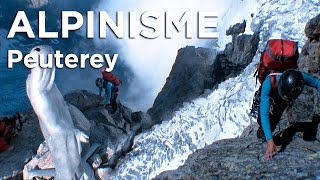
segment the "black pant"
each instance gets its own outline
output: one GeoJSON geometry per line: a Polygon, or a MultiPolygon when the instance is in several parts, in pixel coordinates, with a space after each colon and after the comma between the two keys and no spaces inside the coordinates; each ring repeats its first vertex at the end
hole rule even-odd
{"type": "Polygon", "coordinates": [[[111,103],[112,111],[115,112],[116,111],[118,106],[117,105],[116,99],[117,99],[118,94],[113,94],[111,101],[111,103]]]}

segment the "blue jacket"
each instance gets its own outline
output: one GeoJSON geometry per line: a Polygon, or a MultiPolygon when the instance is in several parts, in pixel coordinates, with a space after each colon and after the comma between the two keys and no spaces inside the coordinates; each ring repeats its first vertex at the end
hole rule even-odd
{"type": "MultiPolygon", "coordinates": [[[[261,93],[260,106],[260,114],[262,126],[266,139],[267,140],[273,139],[272,138],[272,134],[270,124],[269,114],[270,104],[270,95],[272,90],[271,83],[271,79],[269,75],[264,81],[262,85],[261,93]]],[[[306,73],[302,73],[305,81],[305,85],[316,88],[320,94],[320,81],[318,78],[306,73]]],[[[279,80],[281,75],[276,75],[276,81],[278,82],[279,80]]]]}

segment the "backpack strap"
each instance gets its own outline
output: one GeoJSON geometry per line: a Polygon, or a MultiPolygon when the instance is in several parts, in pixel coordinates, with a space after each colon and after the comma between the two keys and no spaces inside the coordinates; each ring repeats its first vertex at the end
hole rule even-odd
{"type": "Polygon", "coordinates": [[[272,89],[276,89],[277,87],[277,83],[276,76],[278,75],[282,75],[282,73],[278,73],[272,72],[267,76],[270,76],[271,85],[272,89]]]}
{"type": "Polygon", "coordinates": [[[268,75],[269,76],[273,76],[282,75],[284,73],[278,73],[280,72],[275,73],[277,72],[273,72],[268,75]]]}

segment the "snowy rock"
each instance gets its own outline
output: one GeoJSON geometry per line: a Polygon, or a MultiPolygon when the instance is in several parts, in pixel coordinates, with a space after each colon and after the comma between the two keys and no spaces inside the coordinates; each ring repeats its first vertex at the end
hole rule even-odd
{"type": "Polygon", "coordinates": [[[291,0],[287,1],[281,0],[275,0],[273,1],[266,1],[262,3],[256,18],[254,18],[251,24],[251,28],[253,32],[260,32],[260,39],[259,50],[262,52],[268,39],[273,35],[277,35],[282,38],[286,38],[294,40],[298,42],[300,48],[306,42],[307,38],[305,37],[304,28],[307,23],[307,21],[319,14],[320,8],[320,1],[311,1],[301,0],[297,1],[291,0]]]}
{"type": "MultiPolygon", "coordinates": [[[[256,123],[244,129],[241,138],[222,140],[214,143],[201,150],[197,150],[194,154],[190,155],[187,161],[181,166],[177,170],[164,172],[154,179],[274,179],[295,179],[299,178],[304,179],[319,179],[320,171],[316,168],[318,165],[317,158],[319,158],[319,142],[313,140],[320,137],[317,128],[319,125],[319,118],[317,111],[319,94],[316,90],[305,88],[305,91],[294,104],[287,114],[283,118],[276,129],[274,139],[278,147],[279,153],[269,162],[264,161],[265,143],[260,141],[255,137],[257,127],[256,123]],[[291,125],[285,124],[289,121],[291,125]]],[[[259,49],[263,50],[266,40],[273,34],[277,34],[283,38],[290,38],[300,42],[300,47],[304,44],[305,40],[302,27],[306,19],[311,19],[315,13],[319,13],[319,1],[290,1],[291,4],[286,7],[287,1],[276,0],[278,1],[268,1],[262,5],[252,27],[259,29],[261,42],[259,44],[259,49]]],[[[318,49],[319,45],[317,41],[309,39],[299,60],[299,68],[304,71],[312,73],[318,77],[318,49]]]]}

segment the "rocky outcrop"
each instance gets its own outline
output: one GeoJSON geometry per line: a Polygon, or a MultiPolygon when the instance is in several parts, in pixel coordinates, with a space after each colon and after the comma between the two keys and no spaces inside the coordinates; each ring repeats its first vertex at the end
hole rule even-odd
{"type": "Polygon", "coordinates": [[[231,77],[237,76],[252,60],[257,50],[259,41],[259,33],[255,33],[252,35],[243,35],[235,37],[232,42],[227,44],[225,50],[217,55],[216,59],[211,69],[211,77],[213,81],[212,86],[231,77]]]}
{"type": "Polygon", "coordinates": [[[152,108],[148,110],[148,112],[156,123],[161,123],[163,120],[171,118],[173,112],[179,109],[183,102],[188,101],[202,94],[205,88],[210,88],[208,84],[209,80],[210,65],[213,63],[214,57],[214,53],[212,50],[204,48],[196,48],[192,46],[188,46],[190,47],[183,48],[179,50],[177,55],[176,60],[173,66],[170,74],[161,92],[160,92],[155,100],[152,108]]]}
{"type": "Polygon", "coordinates": [[[94,143],[98,143],[101,145],[97,151],[89,158],[88,162],[96,171],[96,176],[99,177],[106,172],[111,172],[117,163],[118,159],[125,155],[131,148],[133,144],[133,139],[136,134],[151,127],[152,123],[151,117],[142,112],[133,112],[128,108],[124,106],[118,101],[118,110],[113,114],[109,113],[109,111],[98,105],[99,101],[97,103],[98,96],[86,91],[77,91],[65,96],[66,100],[75,106],[81,108],[84,116],[89,120],[91,125],[90,132],[90,144],[94,143]]]}
{"type": "Polygon", "coordinates": [[[315,39],[315,40],[319,40],[320,34],[320,14],[310,20],[306,25],[305,30],[305,32],[306,36],[312,40],[315,39]]]}
{"type": "MultiPolygon", "coordinates": [[[[315,29],[320,29],[320,14],[310,20],[307,24],[305,28],[305,32],[307,37],[309,38],[307,42],[302,49],[300,55],[299,62],[298,66],[301,71],[309,73],[319,78],[320,78],[320,44],[319,40],[320,39],[316,40],[317,33],[315,33],[315,29]]],[[[320,105],[319,107],[320,98],[319,93],[317,89],[305,86],[303,92],[299,97],[293,104],[292,108],[289,108],[286,114],[288,118],[289,122],[293,123],[296,122],[302,122],[300,121],[306,122],[317,121],[319,117],[320,113],[320,105]]]]}
{"type": "MultiPolygon", "coordinates": [[[[226,45],[225,50],[216,55],[215,50],[204,48],[187,47],[179,50],[170,74],[162,90],[158,95],[154,102],[153,106],[148,111],[155,123],[161,123],[164,119],[169,119],[173,116],[173,112],[177,111],[181,107],[183,103],[191,100],[199,96],[204,93],[206,89],[210,89],[221,82],[231,77],[238,75],[252,60],[258,47],[259,39],[258,33],[251,35],[246,35],[234,36],[232,42],[226,45]]],[[[241,27],[235,26],[232,31],[236,31],[239,27],[241,29],[244,23],[242,23],[241,27]]]]}
{"type": "Polygon", "coordinates": [[[226,35],[229,36],[229,35],[236,36],[240,34],[240,33],[244,33],[245,31],[246,25],[246,21],[245,19],[242,23],[238,23],[229,28],[226,32],[226,35]]]}
{"type": "MultiPolygon", "coordinates": [[[[266,143],[259,140],[254,136],[257,128],[257,124],[255,124],[245,130],[245,137],[239,138],[222,140],[214,143],[196,152],[189,156],[185,164],[176,170],[164,172],[157,176],[155,179],[274,179],[317,179],[320,174],[318,167],[319,163],[320,142],[316,141],[306,141],[302,139],[307,135],[298,131],[306,131],[306,129],[294,127],[290,127],[278,134],[275,139],[279,152],[272,160],[268,161],[265,160],[264,155],[266,143]]],[[[303,126],[308,128],[308,125],[303,126]]]]}
{"type": "Polygon", "coordinates": [[[77,90],[75,91],[74,91],[65,95],[64,94],[64,99],[69,103],[73,105],[79,109],[80,111],[84,111],[89,109],[91,108],[98,107],[98,106],[100,102],[96,95],[88,92],[89,91],[83,90],[77,90]]]}

